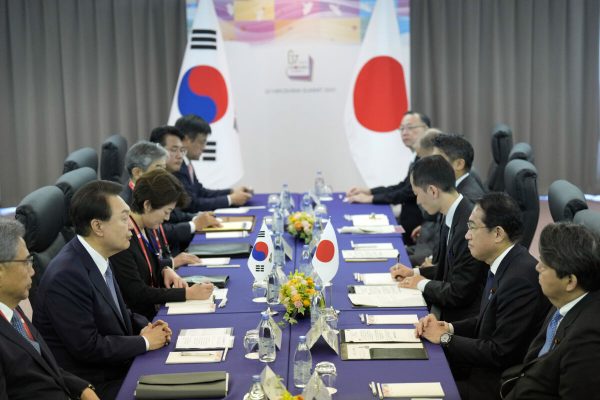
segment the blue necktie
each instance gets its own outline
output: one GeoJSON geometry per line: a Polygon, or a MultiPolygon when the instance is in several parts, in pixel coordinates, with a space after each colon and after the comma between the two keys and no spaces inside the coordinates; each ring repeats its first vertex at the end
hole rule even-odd
{"type": "Polygon", "coordinates": [[[39,343],[34,340],[30,339],[23,325],[23,323],[20,317],[16,311],[15,311],[11,319],[11,325],[34,347],[39,354],[41,354],[40,347],[39,343]]]}
{"type": "Polygon", "coordinates": [[[548,352],[552,348],[555,335],[560,321],[564,317],[557,311],[553,315],[548,325],[546,334],[546,338],[545,342],[538,355],[540,357],[548,352]]]}
{"type": "Polygon", "coordinates": [[[109,264],[108,267],[105,273],[105,279],[110,292],[117,310],[119,311],[119,315],[123,318],[119,304],[116,292],[115,285],[112,272],[109,264]]]}
{"type": "Polygon", "coordinates": [[[482,294],[482,297],[480,305],[480,314],[484,310],[488,303],[493,293],[492,291],[494,282],[494,277],[495,277],[494,273],[490,270],[489,270],[484,290],[482,294]]]}

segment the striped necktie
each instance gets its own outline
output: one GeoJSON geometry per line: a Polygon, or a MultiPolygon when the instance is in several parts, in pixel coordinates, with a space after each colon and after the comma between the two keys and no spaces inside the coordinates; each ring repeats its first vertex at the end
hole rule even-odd
{"type": "Polygon", "coordinates": [[[121,317],[122,319],[123,317],[119,304],[118,299],[116,292],[115,285],[112,272],[110,265],[108,265],[108,267],[105,273],[105,280],[106,282],[112,297],[117,310],[118,310],[121,317]]]}

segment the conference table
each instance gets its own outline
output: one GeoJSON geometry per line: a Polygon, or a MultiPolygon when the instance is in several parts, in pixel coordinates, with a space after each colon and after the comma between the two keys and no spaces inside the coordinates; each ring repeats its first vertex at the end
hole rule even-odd
{"type": "MultiPolygon", "coordinates": [[[[252,376],[261,372],[266,364],[244,357],[243,337],[246,331],[257,328],[260,321],[260,313],[266,309],[267,304],[252,302],[252,276],[247,266],[247,258],[232,258],[231,264],[240,264],[239,268],[182,267],[177,271],[183,277],[201,274],[207,276],[229,274],[227,306],[217,309],[213,314],[167,315],[167,310],[163,305],[155,318],[168,322],[174,334],[172,342],[163,349],[148,352],[135,358],[117,397],[123,400],[135,399],[134,393],[138,378],[143,375],[167,373],[213,371],[229,371],[229,390],[226,399],[241,400],[251,386],[252,376]],[[188,364],[165,364],[168,354],[175,350],[175,342],[181,329],[233,327],[234,345],[228,352],[226,360],[218,363],[188,364]]],[[[370,381],[391,383],[414,382],[440,382],[445,394],[445,399],[460,399],[459,395],[441,346],[424,341],[428,360],[360,360],[344,361],[321,339],[312,347],[313,367],[317,362],[328,361],[335,363],[337,371],[336,392],[332,399],[349,400],[374,398],[368,385],[370,381]]],[[[359,283],[354,280],[354,272],[386,272],[397,260],[381,262],[346,262],[341,255],[341,250],[352,248],[350,243],[389,242],[400,251],[400,262],[410,265],[400,233],[378,234],[338,234],[337,238],[340,255],[339,269],[326,293],[328,301],[339,311],[338,329],[365,328],[359,317],[359,313],[380,314],[417,314],[419,318],[427,314],[426,307],[386,309],[382,308],[354,307],[347,297],[347,286],[359,283]]],[[[268,365],[282,380],[293,395],[301,392],[293,386],[293,355],[300,335],[305,335],[310,328],[310,318],[304,318],[294,325],[285,324],[282,328],[283,340],[275,361],[268,365]]],[[[350,204],[343,201],[343,194],[335,193],[332,200],[326,202],[329,219],[335,228],[351,224],[346,215],[384,213],[392,223],[396,220],[389,205],[350,204]]],[[[197,234],[191,243],[236,242],[254,243],[263,220],[272,213],[266,208],[249,209],[248,215],[256,216],[254,228],[246,238],[207,240],[204,234],[197,234]]],[[[284,238],[293,249],[294,257],[286,260],[284,270],[287,275],[297,267],[304,243],[285,233],[284,238]]],[[[267,204],[268,194],[257,194],[247,206],[263,206],[267,204]]],[[[271,308],[280,313],[273,318],[279,322],[284,311],[283,306],[278,305],[271,308]]],[[[376,328],[412,328],[407,325],[377,325],[376,328]]],[[[292,197],[296,205],[300,204],[301,195],[293,193],[292,197]]]]}

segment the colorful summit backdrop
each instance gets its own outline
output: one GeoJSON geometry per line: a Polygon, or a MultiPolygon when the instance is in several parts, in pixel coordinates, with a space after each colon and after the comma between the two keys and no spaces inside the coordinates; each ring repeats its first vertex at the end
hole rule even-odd
{"type": "MultiPolygon", "coordinates": [[[[391,176],[369,178],[368,182],[356,163],[352,148],[347,138],[344,118],[346,102],[351,91],[355,92],[360,106],[358,117],[371,130],[388,133],[399,121],[400,111],[410,106],[410,66],[409,57],[410,41],[409,0],[378,0],[390,2],[407,60],[402,66],[404,93],[394,92],[370,101],[363,85],[355,89],[353,80],[362,42],[376,4],[375,0],[334,0],[316,1],[294,0],[213,0],[225,49],[230,81],[230,97],[225,100],[235,105],[235,126],[239,134],[244,173],[240,183],[251,186],[258,192],[273,192],[279,190],[282,183],[287,182],[292,191],[305,191],[312,186],[316,170],[322,170],[327,184],[337,191],[344,191],[353,186],[396,184],[405,177],[411,154],[406,148],[394,149],[398,161],[391,176]],[[382,119],[367,112],[369,106],[389,108],[382,119]],[[297,168],[287,168],[292,157],[296,159],[297,168]]],[[[190,30],[197,5],[196,0],[188,0],[188,26],[190,30]]],[[[385,60],[378,60],[363,74],[367,79],[369,72],[377,74],[378,68],[387,67],[385,60]]],[[[218,105],[210,95],[206,99],[214,102],[214,116],[218,115],[218,105]]]]}

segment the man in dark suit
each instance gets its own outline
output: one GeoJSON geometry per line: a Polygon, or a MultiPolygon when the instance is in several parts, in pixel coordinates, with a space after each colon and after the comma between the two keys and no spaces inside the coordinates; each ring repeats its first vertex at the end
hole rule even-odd
{"type": "Polygon", "coordinates": [[[500,375],[507,367],[521,363],[534,336],[539,329],[551,304],[542,294],[535,268],[537,262],[518,241],[523,231],[523,223],[519,207],[511,197],[503,193],[490,193],[479,199],[469,219],[466,237],[472,257],[491,265],[478,316],[451,323],[439,321],[431,314],[421,319],[416,328],[416,334],[434,343],[442,343],[463,400],[499,399],[500,375]]]}
{"type": "MultiPolygon", "coordinates": [[[[409,173],[406,177],[400,184],[384,187],[382,186],[373,188],[353,187],[346,194],[349,202],[356,203],[393,204],[401,204],[402,207],[399,218],[399,222],[403,227],[405,231],[403,237],[405,244],[413,244],[411,234],[414,229],[422,223],[422,214],[416,203],[416,198],[412,190],[409,179],[409,173]]],[[[424,135],[426,131],[431,125],[430,119],[424,114],[413,111],[407,111],[403,117],[399,130],[404,144],[414,152],[417,151],[420,138],[424,135]]],[[[420,158],[416,156],[415,161],[420,158]]]]}
{"type": "MultiPolygon", "coordinates": [[[[219,221],[209,212],[193,213],[185,212],[177,206],[172,212],[168,222],[163,223],[163,227],[169,246],[167,257],[175,256],[179,257],[172,266],[177,267],[184,264],[201,262],[196,256],[181,252],[189,246],[195,232],[209,226],[220,226],[219,221]]],[[[166,169],[168,153],[161,145],[147,141],[140,141],[132,146],[128,151],[125,157],[125,167],[129,175],[129,182],[123,189],[120,195],[128,205],[131,205],[133,189],[138,179],[145,173],[157,169],[166,169]]]]}
{"type": "Polygon", "coordinates": [[[76,235],[50,263],[40,283],[34,311],[34,323],[48,344],[61,367],[91,382],[102,399],[111,399],[115,397],[134,357],[147,351],[164,347],[170,339],[171,332],[167,324],[160,320],[150,324],[146,318],[130,312],[126,307],[118,287],[114,280],[112,268],[107,258],[129,247],[130,230],[129,207],[119,195],[122,188],[120,184],[104,181],[95,181],[87,184],[74,195],[71,204],[71,215],[76,235]]]}
{"type": "Polygon", "coordinates": [[[443,156],[452,166],[455,173],[457,191],[470,200],[470,201],[475,202],[485,194],[485,190],[471,172],[472,164],[474,160],[474,151],[472,145],[462,136],[455,134],[439,134],[432,140],[434,145],[433,154],[438,154],[443,156]]]}
{"type": "Polygon", "coordinates": [[[17,304],[21,301],[27,299],[33,276],[32,259],[23,239],[24,227],[16,220],[0,219],[0,399],[14,400],[27,399],[46,399],[51,400],[80,399],[89,400],[98,399],[89,382],[83,380],[59,367],[44,340],[17,304]]]}
{"type": "Polygon", "coordinates": [[[435,266],[412,269],[401,264],[397,264],[390,269],[393,277],[400,280],[400,287],[419,289],[430,306],[433,314],[448,321],[453,321],[468,318],[478,314],[481,295],[486,279],[487,269],[483,262],[474,259],[468,249],[465,237],[468,219],[473,207],[472,203],[456,191],[454,172],[451,166],[442,156],[434,155],[415,162],[411,174],[411,185],[417,198],[417,203],[429,214],[442,213],[445,219],[440,231],[440,239],[435,266]]]}
{"type": "Polygon", "coordinates": [[[505,371],[501,391],[503,398],[524,400],[533,399],[600,399],[600,381],[597,374],[600,356],[600,236],[586,227],[570,223],[557,223],[546,226],[541,233],[539,245],[540,253],[540,261],[536,268],[539,274],[539,282],[543,292],[553,305],[541,329],[529,348],[523,364],[505,371]]]}
{"type": "MultiPolygon", "coordinates": [[[[151,132],[150,141],[159,144],[169,152],[169,157],[167,161],[167,170],[175,175],[183,184],[191,199],[190,205],[184,210],[191,212],[206,211],[233,206],[240,206],[244,204],[253,196],[248,188],[242,187],[231,189],[224,189],[216,190],[205,188],[196,177],[190,160],[198,160],[205,145],[208,132],[194,131],[191,126],[186,126],[186,135],[178,127],[168,126],[157,127],[151,132]],[[193,140],[185,139],[194,136],[193,140]]],[[[197,119],[197,116],[187,116],[182,118],[197,119]]],[[[210,127],[204,122],[210,131],[210,127]]]]}

